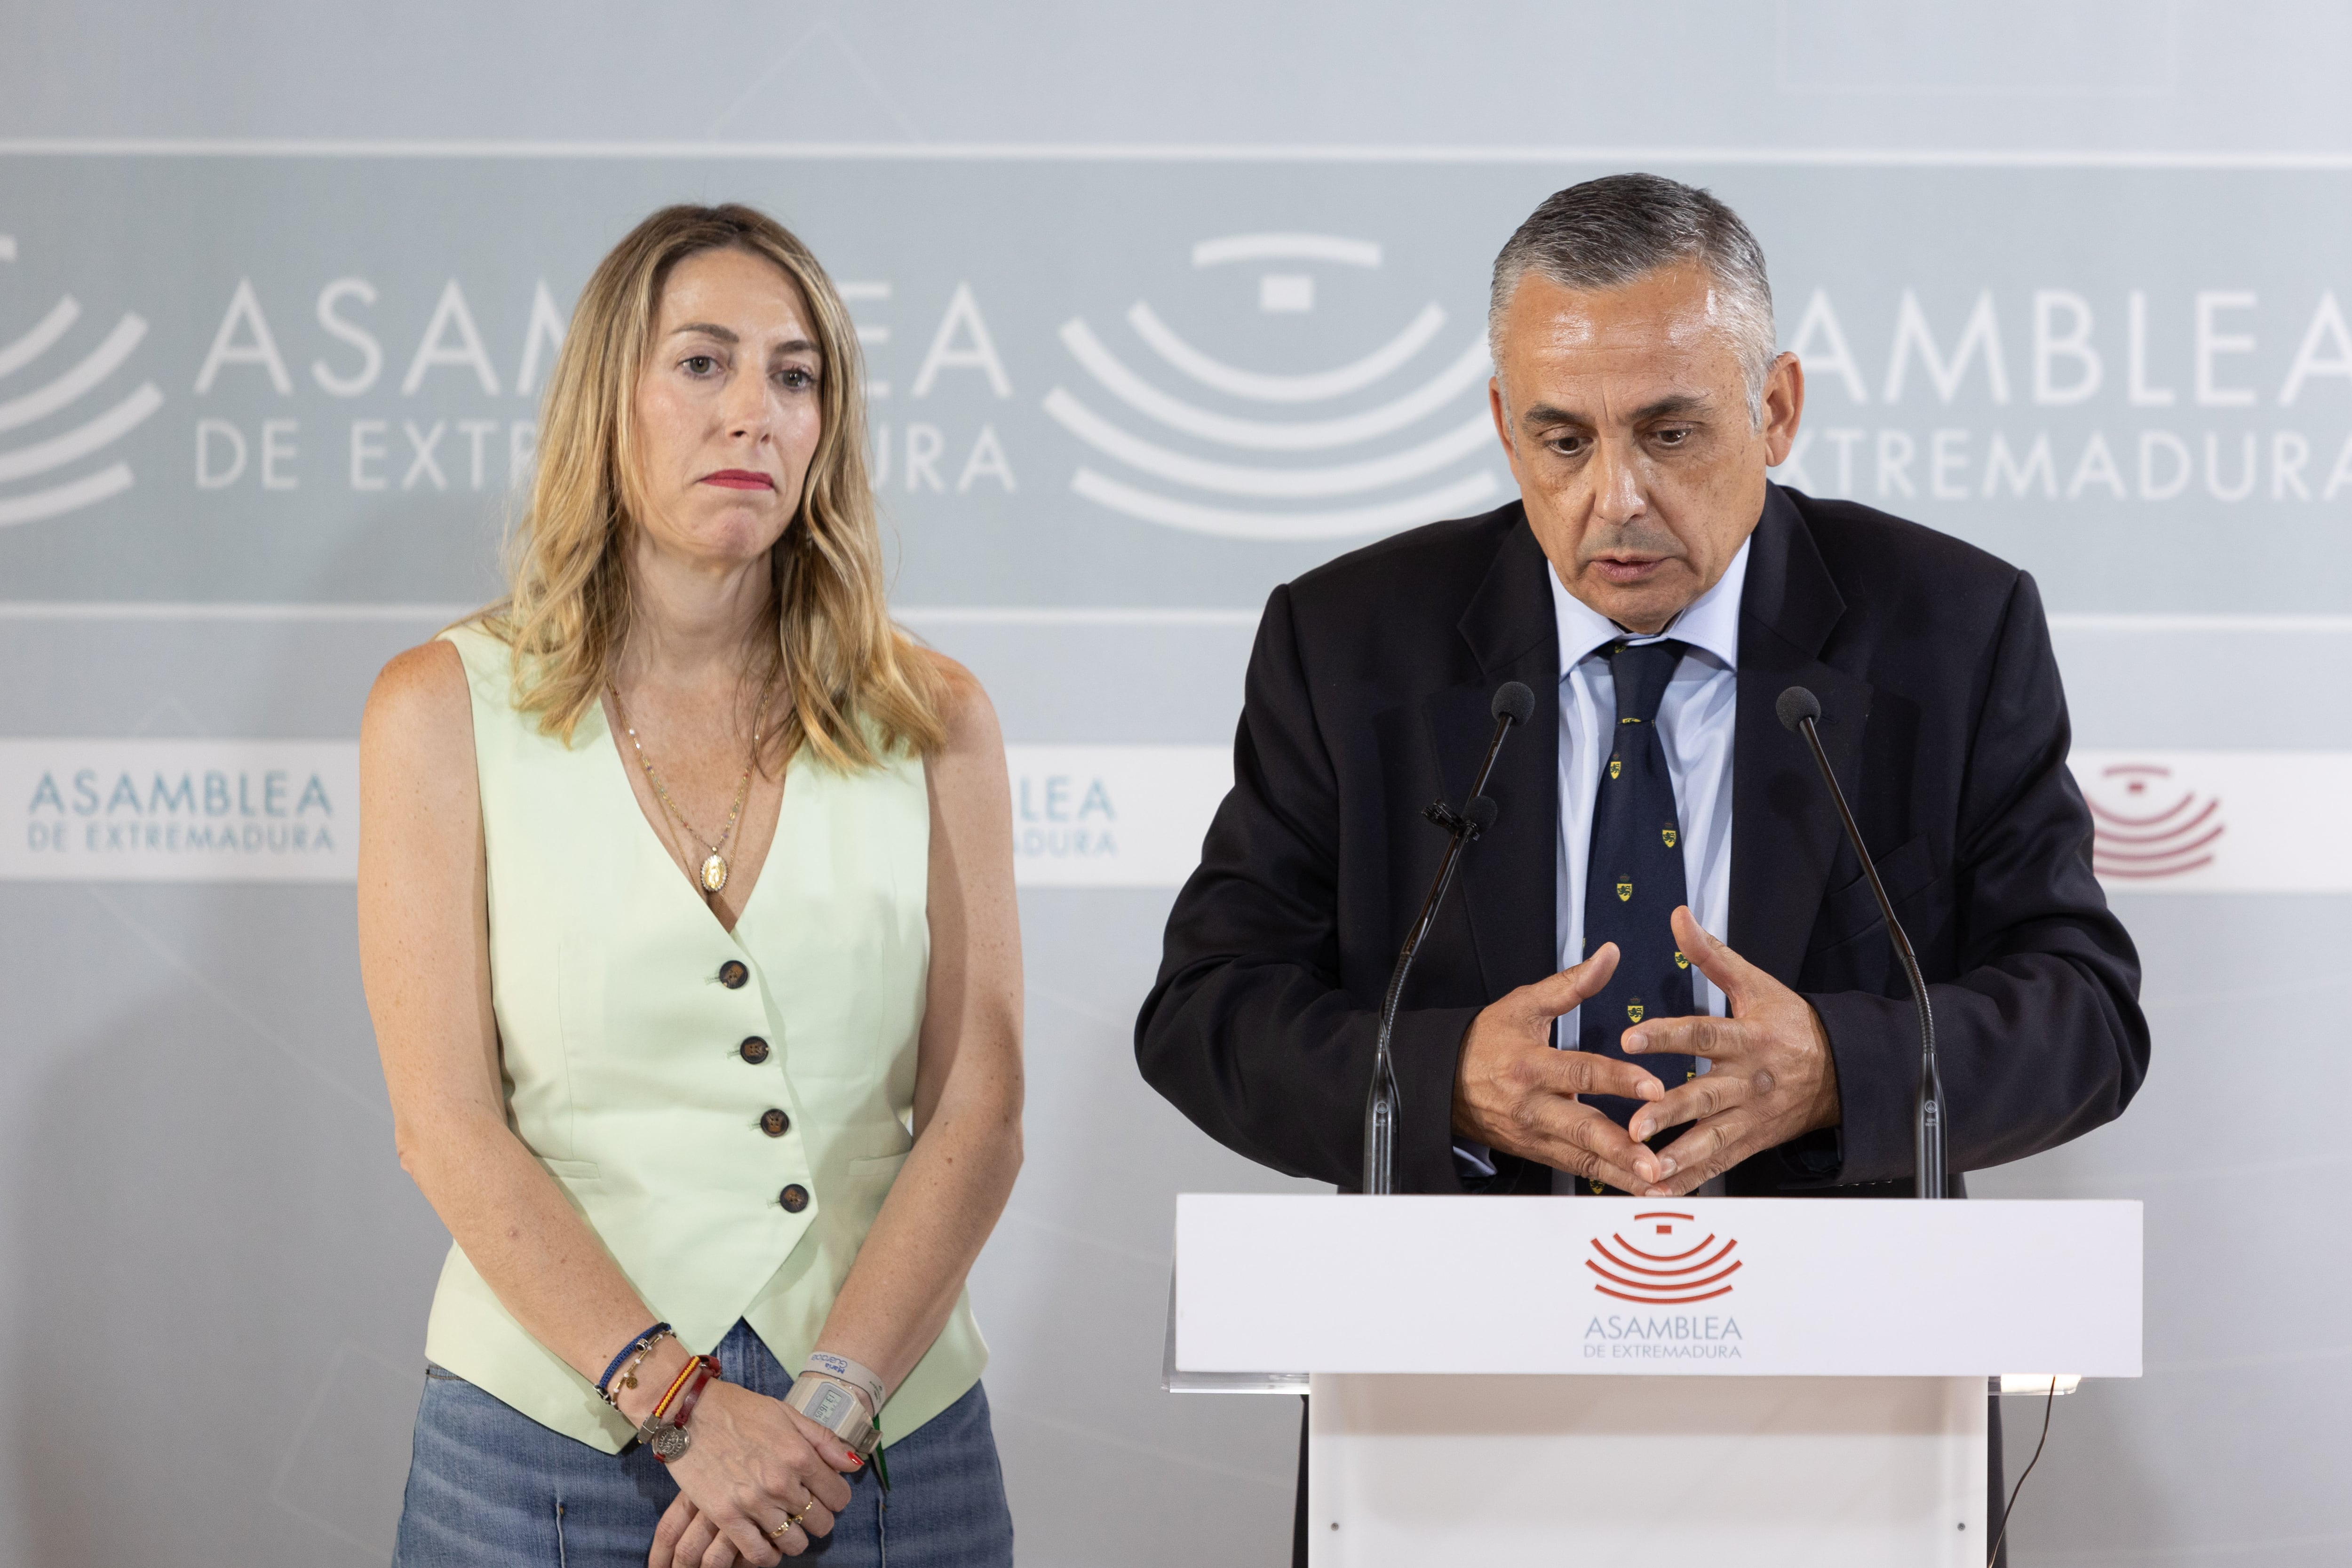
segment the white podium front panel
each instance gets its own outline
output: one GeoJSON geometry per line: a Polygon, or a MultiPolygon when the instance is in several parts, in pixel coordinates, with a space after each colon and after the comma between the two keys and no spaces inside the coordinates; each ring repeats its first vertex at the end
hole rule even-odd
{"type": "Polygon", "coordinates": [[[2141,1207],[2137,1202],[1918,1202],[1805,1199],[1354,1197],[1186,1194],[1178,1198],[1175,1365],[1186,1372],[1979,1378],[2011,1372],[2137,1377],[2141,1361],[2141,1207]]]}
{"type": "Polygon", "coordinates": [[[1979,1568],[1987,1557],[1987,1400],[1981,1378],[1795,1379],[1360,1376],[1316,1374],[1312,1380],[1307,1513],[1310,1568],[1657,1567],[1663,1563],[1769,1568],[1979,1568]]]}

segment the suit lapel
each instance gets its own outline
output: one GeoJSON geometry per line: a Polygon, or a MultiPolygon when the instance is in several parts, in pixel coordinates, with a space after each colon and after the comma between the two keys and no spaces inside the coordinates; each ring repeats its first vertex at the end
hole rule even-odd
{"type": "MultiPolygon", "coordinates": [[[[1821,661],[1818,655],[1846,607],[1803,521],[1778,486],[1771,488],[1756,532],[1742,603],[1734,766],[1734,831],[1729,940],[1736,950],[1786,984],[1794,984],[1823,892],[1844,842],[1805,742],[1779,724],[1774,703],[1788,685],[1805,685],[1822,700],[1822,739],[1843,789],[1855,795],[1863,731],[1875,690],[1868,682],[1821,661]]],[[[1493,728],[1489,707],[1495,687],[1510,679],[1528,683],[1537,700],[1530,722],[1507,741],[1487,789],[1500,809],[1497,825],[1465,852],[1459,878],[1482,978],[1491,997],[1557,968],[1559,648],[1546,562],[1523,518],[1508,532],[1457,627],[1480,669],[1476,681],[1432,692],[1423,702],[1437,771],[1449,802],[1461,804],[1493,728]]]]}
{"type": "Polygon", "coordinates": [[[1846,607],[1806,526],[1783,492],[1772,486],[1755,534],[1742,602],[1734,765],[1734,824],[1728,942],[1748,961],[1793,986],[1820,902],[1844,837],[1805,740],[1781,728],[1775,709],[1779,694],[1791,684],[1808,687],[1821,701],[1822,745],[1849,799],[1854,798],[1862,737],[1874,690],[1866,681],[1823,663],[1817,656],[1846,607]]]}
{"type": "Polygon", "coordinates": [[[1468,916],[1482,980],[1490,998],[1550,973],[1557,967],[1555,890],[1558,818],[1559,655],[1557,625],[1546,574],[1550,570],[1521,513],[1457,626],[1481,671],[1476,681],[1432,692],[1423,706],[1446,798],[1457,807],[1466,796],[1495,727],[1489,708],[1496,687],[1512,679],[1527,683],[1535,698],[1533,715],[1507,738],[1486,791],[1500,809],[1496,825],[1465,850],[1456,896],[1468,916]]]}

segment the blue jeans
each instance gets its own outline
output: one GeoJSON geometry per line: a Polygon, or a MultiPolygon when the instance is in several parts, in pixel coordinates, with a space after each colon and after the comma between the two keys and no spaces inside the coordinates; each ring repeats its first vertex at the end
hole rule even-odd
{"type": "MultiPolygon", "coordinates": [[[[657,1522],[677,1491],[663,1465],[640,1445],[614,1457],[547,1428],[440,1367],[428,1366],[394,1561],[397,1568],[644,1568],[657,1522]]],[[[977,1384],[961,1399],[886,1450],[893,1487],[885,1499],[871,1464],[850,1479],[854,1499],[834,1529],[794,1562],[850,1568],[928,1568],[946,1564],[1011,1568],[1013,1533],[984,1394],[977,1384]]],[[[781,1399],[793,1381],[746,1323],[739,1322],[716,1350],[730,1382],[781,1399]]]]}

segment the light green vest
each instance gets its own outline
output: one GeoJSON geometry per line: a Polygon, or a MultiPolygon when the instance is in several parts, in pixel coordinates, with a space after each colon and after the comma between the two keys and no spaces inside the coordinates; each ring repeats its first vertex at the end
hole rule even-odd
{"type": "MultiPolygon", "coordinates": [[[[912,1143],[909,1129],[928,970],[929,803],[919,758],[844,774],[801,752],[789,763],[776,836],[734,932],[723,930],[644,817],[600,708],[585,715],[569,746],[513,709],[509,648],[469,626],[442,634],[462,655],[470,689],[487,858],[492,992],[510,1124],[591,1225],[634,1287],[688,1349],[707,1352],[742,1318],[789,1372],[801,1367],[912,1143]],[[721,983],[729,960],[749,970],[740,989],[721,983]],[[771,1109],[790,1117],[781,1137],[761,1126],[771,1109]],[[784,1207],[786,1188],[808,1194],[798,1213],[784,1207]],[[769,1047],[755,1064],[743,1047],[754,1036],[769,1047]]],[[[454,1245],[438,1282],[426,1339],[427,1356],[541,1424],[610,1453],[625,1444],[633,1430],[572,1367],[530,1337],[454,1245]]],[[[886,1436],[895,1442],[963,1395],[980,1378],[987,1351],[961,1296],[944,1330],[881,1413],[886,1436]]]]}

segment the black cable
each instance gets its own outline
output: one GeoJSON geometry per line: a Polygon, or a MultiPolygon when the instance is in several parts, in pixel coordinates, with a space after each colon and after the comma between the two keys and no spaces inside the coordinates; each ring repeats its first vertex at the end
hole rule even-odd
{"type": "Polygon", "coordinates": [[[2057,1378],[2053,1375],[2045,1405],[2045,1416],[2040,1438],[2027,1467],[2013,1488],[2003,1511],[1999,1531],[1988,1556],[1987,1568],[1994,1568],[2010,1518],[2018,1497],[2042,1455],[2047,1437],[2057,1389],[2057,1378]]]}

